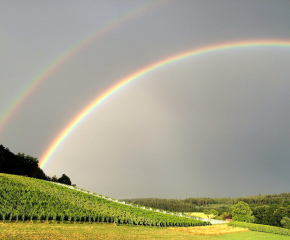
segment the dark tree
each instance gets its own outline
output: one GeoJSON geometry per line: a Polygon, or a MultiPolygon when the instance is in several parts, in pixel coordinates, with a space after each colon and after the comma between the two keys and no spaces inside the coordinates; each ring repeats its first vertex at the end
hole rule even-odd
{"type": "Polygon", "coordinates": [[[70,179],[67,175],[63,174],[57,181],[57,182],[69,185],[71,185],[71,183],[70,179]]]}
{"type": "Polygon", "coordinates": [[[9,150],[9,148],[6,148],[2,145],[0,145],[0,172],[9,174],[22,175],[35,178],[46,180],[50,181],[51,179],[47,176],[45,174],[41,168],[39,167],[39,163],[38,159],[33,157],[29,155],[25,155],[24,153],[19,153],[16,155],[9,150]]]}
{"type": "Polygon", "coordinates": [[[5,160],[3,154],[4,149],[5,149],[3,145],[0,145],[0,172],[2,172],[4,166],[4,162],[5,160]]]}

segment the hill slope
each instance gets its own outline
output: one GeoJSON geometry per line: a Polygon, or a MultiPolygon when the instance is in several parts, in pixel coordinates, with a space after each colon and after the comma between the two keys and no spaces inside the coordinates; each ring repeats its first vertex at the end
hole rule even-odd
{"type": "Polygon", "coordinates": [[[37,179],[20,176],[5,174],[0,174],[0,218],[3,220],[43,220],[47,221],[51,220],[60,221],[81,221],[108,222],[120,224],[152,225],[157,226],[186,226],[207,225],[208,223],[193,219],[174,215],[173,213],[157,212],[160,210],[152,211],[143,207],[143,209],[138,208],[133,205],[126,205],[125,202],[121,202],[98,194],[93,193],[71,186],[67,186],[37,179]]]}

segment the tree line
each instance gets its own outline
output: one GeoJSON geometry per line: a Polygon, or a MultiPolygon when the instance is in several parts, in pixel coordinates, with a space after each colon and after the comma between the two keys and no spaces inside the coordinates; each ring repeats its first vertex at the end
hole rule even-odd
{"type": "Polygon", "coordinates": [[[25,176],[40,179],[48,181],[58,182],[66,184],[71,185],[71,183],[70,179],[67,175],[63,174],[59,179],[55,175],[52,177],[47,176],[44,172],[39,166],[39,162],[38,159],[29,155],[26,155],[23,153],[18,152],[18,154],[15,154],[8,149],[10,148],[6,148],[2,145],[0,145],[0,173],[4,173],[25,176]]]}
{"type": "Polygon", "coordinates": [[[157,208],[169,211],[182,212],[203,212],[207,209],[211,210],[212,209],[218,211],[219,215],[223,213],[228,211],[234,205],[242,201],[248,204],[252,209],[259,206],[270,205],[282,207],[287,207],[290,203],[290,193],[280,193],[282,194],[262,195],[251,196],[245,197],[231,198],[227,197],[221,198],[197,198],[175,199],[146,198],[130,199],[124,199],[124,201],[154,208],[157,208]]]}
{"type": "Polygon", "coordinates": [[[178,200],[179,199],[166,199],[150,198],[128,199],[124,201],[149,207],[162,209],[167,211],[180,212],[202,212],[207,213],[212,210],[215,212],[216,219],[223,219],[227,216],[232,213],[232,207],[242,202],[248,205],[253,215],[254,223],[273,226],[282,227],[290,226],[290,193],[280,193],[282,194],[262,195],[234,198],[190,198],[178,200]]]}
{"type": "MultiPolygon", "coordinates": [[[[275,233],[289,235],[290,232],[279,229],[280,228],[285,228],[290,229],[290,205],[286,207],[278,207],[274,205],[267,205],[255,207],[252,211],[247,203],[241,201],[237,204],[232,206],[230,212],[232,215],[233,222],[234,221],[259,224],[258,226],[262,226],[261,231],[265,232],[269,232],[267,226],[273,226],[278,227],[277,229],[273,228],[270,228],[270,232],[275,231],[275,233]]],[[[254,231],[259,229],[253,225],[245,225],[251,227],[254,231]]]]}

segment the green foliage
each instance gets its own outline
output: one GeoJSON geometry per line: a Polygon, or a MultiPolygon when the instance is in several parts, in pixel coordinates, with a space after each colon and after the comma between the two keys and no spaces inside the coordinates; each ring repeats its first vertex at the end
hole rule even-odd
{"type": "Polygon", "coordinates": [[[269,209],[270,207],[266,205],[262,206],[260,206],[253,208],[253,213],[255,217],[255,221],[257,224],[272,225],[271,223],[271,219],[268,219],[269,213],[270,213],[271,217],[276,209],[272,209],[272,211],[269,209]]]}
{"type": "Polygon", "coordinates": [[[209,214],[210,216],[210,211],[207,209],[205,209],[203,213],[208,216],[206,217],[209,218],[210,218],[209,214]]]}
{"type": "Polygon", "coordinates": [[[191,198],[176,200],[178,199],[166,199],[150,198],[130,199],[126,199],[125,201],[140,205],[149,207],[162,209],[167,211],[184,212],[202,212],[206,209],[215,209],[221,216],[223,212],[228,212],[231,207],[241,201],[242,201],[248,204],[252,210],[256,207],[267,205],[271,206],[275,206],[275,210],[280,207],[287,207],[290,203],[290,193],[280,193],[282,194],[260,195],[244,197],[232,198],[227,197],[219,198],[191,198]]]}
{"type": "Polygon", "coordinates": [[[57,182],[58,179],[56,175],[53,175],[53,177],[51,179],[52,182],[57,182]]]}
{"type": "Polygon", "coordinates": [[[216,210],[212,209],[209,211],[209,214],[216,216],[218,215],[218,212],[216,210]]]}
{"type": "Polygon", "coordinates": [[[203,213],[206,214],[209,219],[211,214],[212,215],[217,216],[218,215],[218,211],[217,211],[213,209],[209,210],[210,209],[205,209],[203,213]]]}
{"type": "Polygon", "coordinates": [[[290,219],[287,217],[283,217],[281,221],[281,225],[285,228],[290,229],[290,219]]]}
{"type": "Polygon", "coordinates": [[[88,192],[85,193],[80,189],[70,186],[65,187],[54,183],[32,178],[6,174],[0,174],[0,219],[5,220],[23,220],[63,221],[84,222],[88,221],[107,222],[119,224],[126,224],[158,226],[162,227],[169,226],[197,226],[208,225],[208,223],[190,218],[167,214],[159,212],[155,212],[126,205],[113,200],[109,200],[102,196],[88,192]]]}
{"type": "Polygon", "coordinates": [[[232,222],[227,224],[230,226],[238,227],[247,228],[252,231],[256,231],[260,232],[271,233],[277,234],[290,236],[290,230],[283,228],[276,227],[267,225],[263,225],[252,223],[236,222],[232,222]]]}
{"type": "Polygon", "coordinates": [[[248,204],[242,201],[237,204],[231,207],[230,211],[233,217],[233,221],[250,222],[254,222],[255,220],[254,216],[251,214],[253,214],[248,204]]]}
{"type": "Polygon", "coordinates": [[[210,213],[211,212],[207,209],[206,208],[203,212],[204,214],[209,215],[210,213]]]}

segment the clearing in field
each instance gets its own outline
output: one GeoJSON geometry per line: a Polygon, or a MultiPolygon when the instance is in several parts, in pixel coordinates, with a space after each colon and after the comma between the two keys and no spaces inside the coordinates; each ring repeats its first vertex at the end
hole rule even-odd
{"type": "Polygon", "coordinates": [[[209,218],[213,218],[215,216],[211,214],[207,215],[202,212],[187,212],[189,213],[185,213],[186,215],[202,218],[208,218],[209,215],[209,218]]]}
{"type": "Polygon", "coordinates": [[[199,235],[214,236],[227,234],[232,233],[244,232],[248,232],[249,230],[246,228],[233,227],[229,226],[223,224],[223,225],[204,226],[202,227],[187,227],[171,228],[169,229],[180,232],[189,233],[197,235],[199,235]]]}

